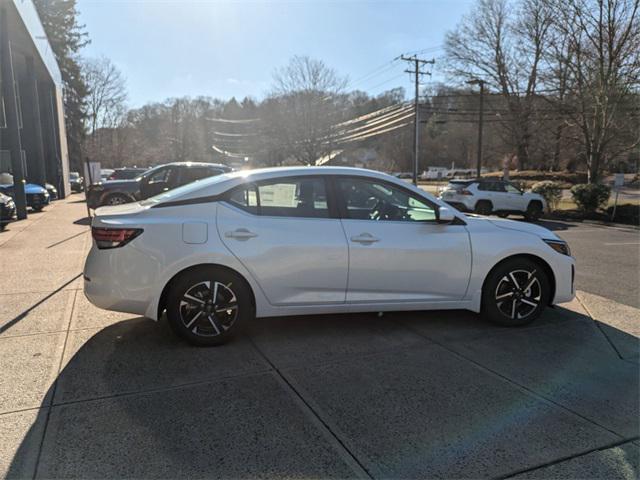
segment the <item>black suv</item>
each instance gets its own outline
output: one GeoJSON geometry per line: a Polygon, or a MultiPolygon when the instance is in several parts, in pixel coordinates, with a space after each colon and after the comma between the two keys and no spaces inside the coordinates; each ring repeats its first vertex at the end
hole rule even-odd
{"type": "Polygon", "coordinates": [[[136,178],[129,180],[121,180],[107,181],[92,185],[88,189],[86,195],[87,203],[90,208],[97,208],[104,205],[117,205],[142,200],[189,183],[205,178],[218,175],[232,171],[230,167],[219,164],[188,162],[181,162],[162,165],[148,170],[136,178]]]}

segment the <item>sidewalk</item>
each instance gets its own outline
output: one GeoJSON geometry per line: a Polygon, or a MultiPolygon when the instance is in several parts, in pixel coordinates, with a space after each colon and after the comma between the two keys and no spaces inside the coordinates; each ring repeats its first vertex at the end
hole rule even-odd
{"type": "Polygon", "coordinates": [[[13,223],[0,237],[0,261],[3,267],[0,300],[0,476],[27,478],[90,477],[124,477],[453,478],[535,478],[564,477],[637,478],[640,472],[639,378],[637,310],[581,293],[577,301],[551,310],[529,328],[509,329],[492,326],[468,312],[423,312],[376,315],[331,315],[256,320],[243,338],[218,348],[193,348],[171,336],[166,323],[95,309],[82,295],[81,270],[91,240],[80,195],[74,195],[24,222],[13,223]]]}

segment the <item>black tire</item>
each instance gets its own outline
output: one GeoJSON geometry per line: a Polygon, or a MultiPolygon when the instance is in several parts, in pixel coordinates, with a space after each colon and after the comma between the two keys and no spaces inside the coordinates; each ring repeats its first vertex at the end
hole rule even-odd
{"type": "Polygon", "coordinates": [[[35,206],[31,208],[36,212],[41,212],[44,208],[44,206],[35,206]]]}
{"type": "Polygon", "coordinates": [[[493,206],[491,202],[485,200],[481,200],[476,203],[474,211],[478,214],[487,216],[491,214],[493,210],[493,206]]]}
{"type": "Polygon", "coordinates": [[[491,271],[484,283],[482,295],[482,315],[492,322],[505,326],[519,326],[529,324],[538,318],[549,303],[550,299],[550,282],[544,268],[538,263],[526,258],[515,258],[501,263],[491,271]]]}
{"type": "Polygon", "coordinates": [[[531,201],[528,206],[524,216],[527,221],[537,221],[541,217],[543,208],[539,201],[531,201]]]}
{"type": "Polygon", "coordinates": [[[6,227],[6,224],[4,223],[0,223],[0,232],[4,231],[6,227]]]}
{"type": "Polygon", "coordinates": [[[186,272],[171,283],[167,303],[167,317],[170,326],[175,333],[192,344],[199,346],[213,346],[225,343],[233,337],[245,323],[251,320],[255,315],[251,291],[243,278],[227,270],[214,267],[203,267],[186,272]],[[231,307],[226,310],[217,311],[216,306],[231,307]],[[213,291],[217,292],[214,304],[213,291]]]}
{"type": "Polygon", "coordinates": [[[497,213],[498,217],[503,218],[507,218],[509,215],[509,213],[505,212],[499,212],[501,213],[497,213]]]}
{"type": "Polygon", "coordinates": [[[128,203],[132,202],[131,198],[125,195],[117,193],[115,193],[107,196],[104,201],[103,205],[108,206],[119,205],[128,203]]]}

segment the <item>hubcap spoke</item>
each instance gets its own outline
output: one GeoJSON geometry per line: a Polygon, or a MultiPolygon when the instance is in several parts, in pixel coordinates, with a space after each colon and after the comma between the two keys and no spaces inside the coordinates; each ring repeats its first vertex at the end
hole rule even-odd
{"type": "Polygon", "coordinates": [[[208,318],[209,322],[214,329],[216,333],[216,335],[219,335],[221,332],[216,320],[215,321],[215,317],[213,315],[209,315],[208,318]]]}
{"type": "Polygon", "coordinates": [[[204,312],[200,311],[195,315],[194,315],[192,319],[187,323],[186,322],[186,327],[189,328],[198,320],[203,313],[204,312]]]}
{"type": "Polygon", "coordinates": [[[531,288],[537,280],[537,279],[534,275],[536,272],[536,270],[531,271],[528,278],[529,281],[527,285],[522,289],[525,291],[527,291],[531,289],[531,288]]]}
{"type": "Polygon", "coordinates": [[[217,313],[226,312],[234,310],[238,308],[238,306],[234,304],[228,304],[230,305],[216,306],[215,311],[217,313]]]}
{"type": "Polygon", "coordinates": [[[185,294],[183,297],[186,301],[191,303],[195,303],[199,305],[204,305],[205,302],[201,299],[195,297],[189,294],[185,294]]]}
{"type": "Polygon", "coordinates": [[[517,301],[516,299],[513,299],[512,303],[511,314],[511,318],[515,318],[516,313],[517,301]]]}
{"type": "Polygon", "coordinates": [[[496,296],[496,300],[502,300],[506,298],[512,297],[514,293],[511,291],[512,292],[507,292],[503,294],[498,295],[496,296]]]}
{"type": "Polygon", "coordinates": [[[520,287],[515,277],[514,272],[510,272],[509,275],[509,276],[514,286],[515,286],[518,290],[520,287]]]}
{"type": "Polygon", "coordinates": [[[523,303],[531,306],[535,308],[536,307],[538,306],[538,303],[537,303],[525,298],[522,298],[521,301],[523,303]]]}
{"type": "Polygon", "coordinates": [[[211,299],[214,304],[215,304],[217,299],[218,293],[218,287],[219,283],[218,282],[214,282],[214,286],[211,299]]]}

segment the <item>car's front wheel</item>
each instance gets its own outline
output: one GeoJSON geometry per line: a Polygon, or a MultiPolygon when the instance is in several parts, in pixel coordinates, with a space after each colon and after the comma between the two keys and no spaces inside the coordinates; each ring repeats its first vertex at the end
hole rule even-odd
{"type": "Polygon", "coordinates": [[[526,258],[513,258],[502,263],[492,270],[487,278],[483,287],[482,300],[482,314],[492,322],[507,326],[518,326],[530,323],[539,317],[549,303],[550,298],[550,281],[545,271],[540,264],[526,258]]]}
{"type": "Polygon", "coordinates": [[[238,331],[239,327],[254,316],[254,310],[251,292],[243,279],[237,275],[224,269],[212,267],[205,267],[188,271],[173,282],[169,294],[167,304],[167,317],[170,325],[174,332],[192,344],[202,346],[218,345],[226,342],[238,331]]]}

